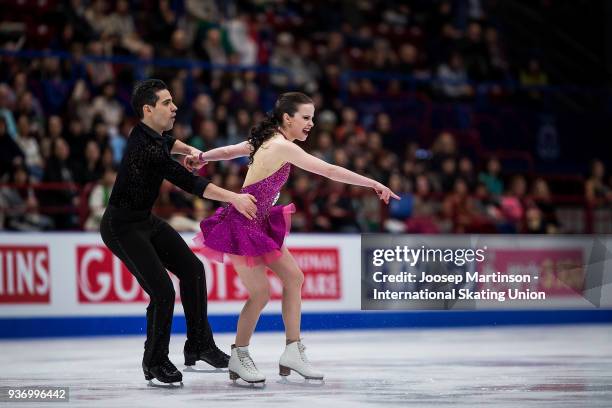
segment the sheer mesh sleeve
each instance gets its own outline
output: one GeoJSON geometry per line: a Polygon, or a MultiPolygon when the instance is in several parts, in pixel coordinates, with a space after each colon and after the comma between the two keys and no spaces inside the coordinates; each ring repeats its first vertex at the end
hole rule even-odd
{"type": "Polygon", "coordinates": [[[203,193],[210,181],[208,179],[194,175],[181,165],[174,160],[170,159],[163,162],[163,177],[180,188],[199,197],[202,197],[203,193]]]}

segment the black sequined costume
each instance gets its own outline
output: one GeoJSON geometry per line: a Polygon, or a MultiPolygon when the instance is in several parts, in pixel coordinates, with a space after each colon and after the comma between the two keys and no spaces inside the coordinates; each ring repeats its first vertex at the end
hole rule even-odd
{"type": "Polygon", "coordinates": [[[114,187],[101,223],[101,234],[104,242],[115,255],[120,258],[150,297],[150,302],[147,308],[147,338],[142,366],[151,367],[159,366],[167,360],[175,295],[175,291],[166,268],[180,278],[180,294],[186,317],[188,343],[194,347],[215,347],[207,317],[207,292],[203,265],[176,231],[164,221],[150,212],[158,195],[162,180],[166,179],[186,191],[201,197],[210,181],[192,174],[171,158],[170,152],[175,141],[171,136],[158,134],[140,121],[130,134],[114,187]]]}

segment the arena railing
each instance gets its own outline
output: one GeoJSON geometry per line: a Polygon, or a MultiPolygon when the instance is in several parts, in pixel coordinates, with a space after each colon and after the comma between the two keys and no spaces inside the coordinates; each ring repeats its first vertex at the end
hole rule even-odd
{"type": "MultiPolygon", "coordinates": [[[[555,204],[564,232],[573,233],[612,233],[612,208],[589,203],[582,195],[566,194],[564,195],[553,195],[551,201],[555,204]]],[[[69,191],[78,199],[76,204],[56,205],[47,205],[38,197],[38,206],[34,209],[35,213],[51,216],[58,214],[71,214],[78,218],[79,224],[78,230],[82,230],[89,215],[90,211],[88,199],[94,184],[79,185],[72,183],[33,183],[26,185],[20,185],[0,183],[0,196],[6,188],[22,191],[31,191],[37,196],[47,191],[69,191]]],[[[315,214],[310,213],[310,209],[318,199],[328,197],[328,192],[322,190],[315,194],[303,200],[301,213],[305,219],[304,232],[313,231],[315,214]]],[[[177,208],[171,205],[163,205],[158,202],[152,211],[165,219],[175,214],[192,215],[194,210],[185,208],[177,208]]],[[[389,207],[378,201],[377,219],[373,220],[382,230],[385,223],[389,218],[389,207]]],[[[27,208],[8,208],[0,206],[0,212],[5,216],[26,213],[27,208]]],[[[361,199],[369,196],[369,191],[356,193],[346,192],[341,196],[356,199],[361,199]]],[[[438,193],[432,193],[428,198],[439,204],[443,202],[445,195],[438,193]]],[[[293,190],[288,189],[285,193],[287,197],[292,197],[293,190]]]]}

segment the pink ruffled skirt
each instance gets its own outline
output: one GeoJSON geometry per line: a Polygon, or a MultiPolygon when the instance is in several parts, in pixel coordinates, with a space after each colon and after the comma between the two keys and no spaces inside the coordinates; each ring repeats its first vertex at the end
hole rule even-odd
{"type": "Polygon", "coordinates": [[[226,255],[234,255],[233,260],[251,267],[257,265],[271,263],[282,255],[281,250],[285,237],[289,233],[291,225],[291,215],[296,211],[294,203],[283,206],[272,206],[265,215],[258,214],[256,219],[249,220],[237,211],[233,206],[221,207],[211,216],[201,221],[200,226],[201,230],[194,239],[194,243],[199,247],[201,254],[212,260],[223,264],[226,255]]]}

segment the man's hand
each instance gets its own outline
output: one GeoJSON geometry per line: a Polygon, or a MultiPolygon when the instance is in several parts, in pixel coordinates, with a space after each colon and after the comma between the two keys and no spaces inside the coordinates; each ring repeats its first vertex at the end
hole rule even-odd
{"type": "Polygon", "coordinates": [[[257,212],[257,208],[255,204],[257,201],[255,197],[250,194],[235,194],[235,196],[231,199],[230,203],[243,215],[248,219],[251,220],[255,218],[257,212]]]}
{"type": "Polygon", "coordinates": [[[184,167],[191,172],[197,171],[198,170],[208,163],[205,161],[200,161],[199,156],[199,154],[192,154],[184,157],[183,162],[184,167]]]}

